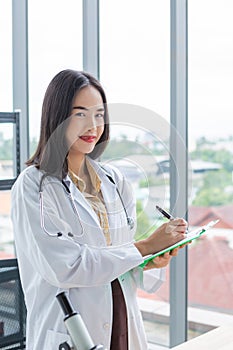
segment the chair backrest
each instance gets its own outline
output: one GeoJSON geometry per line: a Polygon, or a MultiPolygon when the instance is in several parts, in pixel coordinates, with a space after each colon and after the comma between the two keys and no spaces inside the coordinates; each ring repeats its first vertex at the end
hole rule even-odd
{"type": "MultiPolygon", "coordinates": [[[[25,349],[26,307],[25,308],[24,298],[21,286],[17,261],[16,259],[8,259],[6,260],[0,260],[0,349],[9,350],[25,349]]],[[[15,112],[0,112],[0,124],[12,124],[14,129],[13,134],[13,162],[14,174],[12,178],[0,178],[0,191],[10,190],[20,172],[20,111],[15,112]]]]}
{"type": "Polygon", "coordinates": [[[25,349],[25,345],[26,315],[26,309],[24,301],[24,298],[21,286],[18,268],[17,259],[8,259],[6,260],[0,260],[0,349],[8,350],[25,349]]]}

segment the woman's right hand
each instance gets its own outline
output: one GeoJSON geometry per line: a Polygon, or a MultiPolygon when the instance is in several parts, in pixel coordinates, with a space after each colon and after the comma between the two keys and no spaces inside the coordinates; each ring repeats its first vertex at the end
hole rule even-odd
{"type": "Polygon", "coordinates": [[[166,248],[169,246],[174,244],[186,237],[186,232],[188,225],[186,221],[182,218],[176,218],[168,222],[163,224],[158,228],[147,238],[141,241],[135,242],[135,245],[142,255],[143,256],[150,255],[148,254],[153,254],[166,248]]]}

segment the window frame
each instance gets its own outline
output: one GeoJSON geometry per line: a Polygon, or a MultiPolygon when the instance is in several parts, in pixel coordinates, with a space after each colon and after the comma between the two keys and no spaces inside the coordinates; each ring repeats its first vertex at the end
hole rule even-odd
{"type": "MultiPolygon", "coordinates": [[[[182,215],[187,212],[188,184],[187,176],[188,172],[187,151],[188,147],[187,132],[188,117],[187,112],[187,10],[188,0],[170,0],[171,12],[171,124],[171,141],[172,157],[170,179],[170,187],[171,209],[174,215],[182,215]],[[182,139],[185,145],[180,153],[180,141],[178,133],[182,139]],[[182,183],[182,187],[178,185],[182,183]]],[[[29,106],[28,85],[28,0],[21,0],[12,2],[13,11],[13,110],[21,110],[20,147],[21,170],[26,166],[22,163],[29,157],[29,129],[28,106],[29,106]]],[[[187,340],[187,247],[179,253],[178,258],[172,259],[171,263],[170,284],[170,346],[172,347],[187,340]]],[[[90,72],[97,78],[99,78],[99,47],[100,43],[99,32],[99,0],[83,0],[83,69],[90,72]]]]}

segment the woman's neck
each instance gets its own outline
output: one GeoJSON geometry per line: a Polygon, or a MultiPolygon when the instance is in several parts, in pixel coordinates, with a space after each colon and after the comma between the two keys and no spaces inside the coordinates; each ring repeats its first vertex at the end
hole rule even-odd
{"type": "Polygon", "coordinates": [[[85,160],[85,156],[83,155],[80,157],[79,157],[76,155],[72,156],[72,154],[69,154],[67,158],[68,164],[68,169],[72,171],[72,172],[78,176],[81,174],[84,166],[85,160]]]}

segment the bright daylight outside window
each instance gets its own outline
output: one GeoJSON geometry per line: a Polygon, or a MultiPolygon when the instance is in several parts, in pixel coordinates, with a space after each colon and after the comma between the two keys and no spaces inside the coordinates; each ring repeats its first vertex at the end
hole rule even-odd
{"type": "Polygon", "coordinates": [[[53,77],[60,71],[64,69],[71,69],[82,70],[82,0],[69,0],[69,2],[51,0],[49,1],[44,0],[37,2],[28,2],[29,38],[29,116],[30,138],[30,153],[32,154],[35,149],[39,135],[40,126],[41,108],[46,88],[53,77]],[[46,35],[44,35],[44,31],[40,28],[46,28],[46,35]]]}
{"type": "MultiPolygon", "coordinates": [[[[0,112],[12,112],[12,9],[10,1],[2,1],[0,4],[0,52],[5,53],[1,55],[0,76],[1,76],[0,83],[0,112]]],[[[12,227],[9,215],[10,215],[10,191],[2,190],[0,192],[0,259],[10,258],[14,256],[13,239],[12,227]]],[[[13,129],[12,124],[4,123],[0,123],[0,181],[14,178],[13,167],[13,161],[14,157],[13,148],[13,129]]]]}
{"type": "MultiPolygon", "coordinates": [[[[41,110],[42,102],[46,87],[54,75],[63,69],[71,68],[72,69],[82,70],[82,0],[70,0],[68,7],[66,2],[50,0],[50,2],[43,0],[38,2],[28,2],[28,36],[29,58],[29,117],[30,139],[30,153],[34,152],[39,135],[41,110]],[[44,35],[44,28],[46,28],[46,35],[44,35]]],[[[12,7],[10,1],[0,2],[0,51],[5,53],[1,59],[0,73],[1,77],[0,84],[0,112],[12,112],[13,105],[12,100],[12,7]]],[[[0,191],[0,258],[10,258],[14,257],[14,249],[12,227],[10,217],[10,191],[0,191]]],[[[13,131],[9,125],[7,126],[0,125],[0,179],[5,179],[12,176],[14,155],[12,150],[13,138],[13,131]]]]}
{"type": "Polygon", "coordinates": [[[190,337],[198,335],[218,326],[226,324],[232,318],[233,308],[232,288],[233,274],[232,266],[233,256],[233,139],[232,120],[233,111],[232,96],[233,64],[233,29],[232,18],[233,4],[231,0],[216,1],[206,0],[189,1],[189,27],[188,31],[189,41],[189,144],[193,175],[193,189],[189,209],[189,222],[191,226],[201,226],[211,220],[220,219],[219,223],[197,242],[189,247],[189,281],[189,319],[190,337]]]}
{"type": "MultiPolygon", "coordinates": [[[[132,185],[136,194],[138,223],[137,232],[137,238],[145,237],[164,220],[156,211],[155,207],[156,203],[168,209],[170,205],[169,190],[169,136],[170,96],[170,2],[162,0],[138,1],[121,1],[114,2],[100,1],[100,80],[106,90],[110,113],[110,121],[111,141],[101,160],[105,162],[109,162],[121,170],[132,185]]],[[[150,294],[138,290],[138,297],[149,342],[168,346],[169,342],[169,275],[167,281],[158,292],[150,294]]]]}

